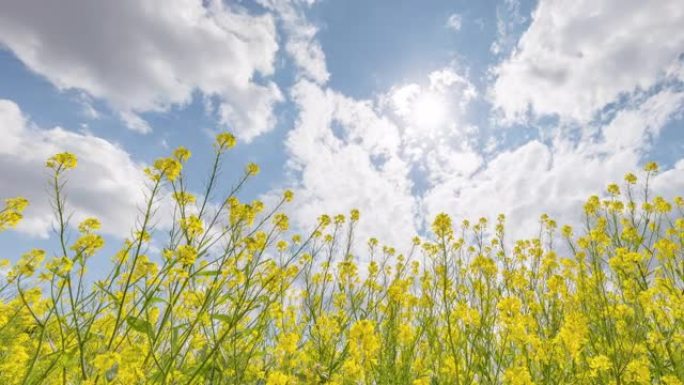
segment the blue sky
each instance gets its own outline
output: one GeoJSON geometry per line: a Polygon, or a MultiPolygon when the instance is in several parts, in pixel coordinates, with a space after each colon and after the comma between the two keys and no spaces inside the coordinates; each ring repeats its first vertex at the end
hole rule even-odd
{"type": "Polygon", "coordinates": [[[0,130],[5,143],[0,145],[0,197],[26,195],[32,203],[18,229],[0,235],[3,257],[13,258],[33,244],[50,249],[51,219],[45,192],[44,158],[65,149],[78,155],[82,165],[72,173],[69,190],[75,220],[90,215],[101,217],[109,244],[116,245],[126,234],[140,202],[141,168],[182,144],[194,152],[187,171],[195,177],[190,187],[199,192],[207,172],[213,135],[225,129],[236,133],[241,143],[230,153],[222,182],[228,187],[248,161],[260,163],[263,172],[243,190],[244,199],[266,199],[290,187],[298,197],[289,212],[296,226],[305,230],[323,212],[334,214],[358,207],[362,212],[361,234],[402,246],[416,233],[423,234],[429,219],[442,210],[458,218],[475,218],[505,212],[515,236],[533,235],[539,215],[546,211],[563,222],[578,223],[582,200],[651,159],[660,162],[663,169],[653,184],[657,193],[671,197],[684,191],[684,7],[676,0],[665,0],[647,5],[640,1],[526,1],[254,0],[250,1],[190,0],[103,1],[75,0],[57,3],[34,0],[0,4],[0,130]]]}

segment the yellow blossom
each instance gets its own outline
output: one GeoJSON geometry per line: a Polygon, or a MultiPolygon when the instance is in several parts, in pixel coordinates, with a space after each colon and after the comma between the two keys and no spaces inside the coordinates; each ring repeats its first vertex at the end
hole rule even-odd
{"type": "Polygon", "coordinates": [[[173,154],[176,159],[177,160],[182,163],[186,162],[191,156],[191,152],[189,150],[182,146],[180,146],[175,149],[173,154]]]}
{"type": "Polygon", "coordinates": [[[67,152],[63,152],[54,155],[47,160],[46,165],[49,168],[59,171],[72,169],[76,167],[78,162],[76,157],[74,154],[67,152]]]}
{"type": "Polygon", "coordinates": [[[249,163],[246,167],[246,173],[253,176],[258,174],[260,170],[259,166],[255,163],[249,163]]]}
{"type": "Polygon", "coordinates": [[[236,139],[234,135],[228,132],[222,132],[216,135],[215,146],[219,151],[223,151],[231,148],[236,145],[236,139]]]}
{"type": "Polygon", "coordinates": [[[189,245],[180,245],[176,250],[176,254],[179,262],[184,265],[190,265],[194,263],[197,257],[197,250],[193,246],[189,245]]]}
{"type": "Polygon", "coordinates": [[[433,222],[432,226],[432,230],[434,234],[441,238],[446,237],[446,238],[450,237],[453,233],[451,218],[445,213],[441,213],[436,216],[433,222]]]}

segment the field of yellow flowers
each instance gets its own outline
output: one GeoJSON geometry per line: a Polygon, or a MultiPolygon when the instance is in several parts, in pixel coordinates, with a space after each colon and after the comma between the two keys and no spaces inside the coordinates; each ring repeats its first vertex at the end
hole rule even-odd
{"type": "MultiPolygon", "coordinates": [[[[239,202],[235,193],[260,168],[250,163],[233,189],[217,204],[211,202],[222,157],[236,142],[230,133],[221,133],[214,142],[215,158],[206,189],[200,197],[188,192],[183,167],[191,153],[182,147],[146,170],[149,179],[146,202],[137,226],[113,257],[109,276],[92,284],[85,267],[104,245],[96,218],[68,224],[69,208],[63,189],[69,170],[78,166],[74,154],[59,153],[48,160],[59,253],[51,257],[40,249],[29,250],[15,264],[3,263],[0,278],[0,384],[262,384],[271,385],[326,384],[430,385],[443,384],[683,384],[684,368],[684,198],[671,201],[649,194],[649,180],[659,168],[650,162],[639,177],[629,173],[621,185],[609,184],[602,198],[591,196],[584,206],[586,225],[581,230],[559,225],[545,214],[541,218],[538,239],[505,240],[504,217],[456,224],[445,213],[437,216],[426,239],[416,238],[404,255],[376,241],[354,242],[354,229],[361,213],[354,209],[346,216],[321,216],[315,229],[307,235],[292,235],[283,207],[294,197],[288,190],[274,207],[266,208],[262,202],[239,202]],[[149,240],[164,235],[154,232],[155,214],[164,193],[174,197],[173,223],[161,252],[153,252],[149,240]]],[[[13,197],[0,212],[0,231],[18,224],[28,201],[13,197]]]]}

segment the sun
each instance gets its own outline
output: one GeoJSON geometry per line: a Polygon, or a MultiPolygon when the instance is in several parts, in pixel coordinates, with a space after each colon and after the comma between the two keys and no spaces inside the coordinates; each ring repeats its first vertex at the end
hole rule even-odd
{"type": "Polygon", "coordinates": [[[419,128],[432,129],[436,128],[442,125],[446,122],[447,114],[447,105],[443,98],[433,93],[423,93],[416,98],[411,108],[411,122],[419,128]]]}

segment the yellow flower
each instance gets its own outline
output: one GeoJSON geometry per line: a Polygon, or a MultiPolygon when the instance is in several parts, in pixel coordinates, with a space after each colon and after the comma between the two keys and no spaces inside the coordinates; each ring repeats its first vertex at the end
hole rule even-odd
{"type": "Polygon", "coordinates": [[[202,221],[196,216],[192,215],[181,220],[180,226],[187,235],[191,240],[202,234],[204,230],[202,221]]]}
{"type": "Polygon", "coordinates": [[[644,167],[644,171],[649,172],[657,172],[659,168],[659,167],[657,163],[653,161],[651,161],[647,163],[646,164],[644,167]]]}
{"type": "Polygon", "coordinates": [[[410,343],[413,339],[415,335],[414,328],[410,325],[405,324],[401,324],[398,329],[398,331],[397,338],[400,344],[406,345],[410,343]]]}
{"type": "Polygon", "coordinates": [[[269,374],[266,381],[266,385],[291,385],[295,383],[291,381],[291,380],[290,376],[279,371],[274,371],[269,374]]]}
{"type": "Polygon", "coordinates": [[[17,197],[13,198],[9,198],[5,200],[5,209],[7,210],[11,210],[19,212],[21,212],[28,206],[29,202],[28,200],[22,197],[17,197]]]}
{"type": "Polygon", "coordinates": [[[534,385],[532,378],[527,368],[523,366],[517,366],[506,369],[504,376],[504,383],[508,385],[534,385]]]}
{"type": "Polygon", "coordinates": [[[624,178],[625,182],[631,185],[636,184],[637,182],[637,177],[632,173],[627,173],[624,178]]]}
{"type": "Polygon", "coordinates": [[[559,333],[559,337],[563,344],[574,360],[578,359],[582,349],[587,340],[588,330],[586,318],[579,313],[574,312],[569,314],[565,318],[564,323],[559,333]]]}
{"type": "Polygon", "coordinates": [[[5,200],[5,208],[0,211],[0,231],[10,228],[14,227],[20,222],[23,217],[23,213],[24,209],[28,206],[29,202],[25,198],[19,197],[11,198],[5,200]]]}
{"type": "Polygon", "coordinates": [[[321,227],[324,228],[328,226],[331,222],[331,220],[329,216],[324,214],[319,217],[319,221],[318,221],[321,227]]]}
{"type": "Polygon", "coordinates": [[[251,162],[246,167],[246,173],[253,176],[258,174],[260,170],[259,166],[255,163],[251,162]]]}
{"type": "Polygon", "coordinates": [[[67,152],[63,152],[54,155],[47,160],[46,165],[49,168],[51,168],[57,171],[72,169],[76,167],[78,162],[76,157],[74,154],[67,152]]]}
{"type": "Polygon", "coordinates": [[[176,250],[176,255],[180,263],[184,265],[190,265],[194,263],[197,257],[197,250],[193,246],[189,245],[180,245],[176,250]]]}
{"type": "Polygon", "coordinates": [[[684,207],[684,197],[678,196],[677,195],[674,199],[674,203],[679,207],[684,207]]]}
{"type": "Polygon", "coordinates": [[[613,184],[608,185],[607,190],[610,195],[615,196],[620,195],[620,189],[618,185],[613,183],[613,184]]]}
{"type": "Polygon", "coordinates": [[[281,231],[287,231],[289,227],[289,220],[287,216],[285,214],[281,213],[276,213],[273,219],[273,222],[277,229],[281,231]]]}
{"type": "Polygon", "coordinates": [[[177,191],[179,192],[174,192],[173,197],[176,202],[180,205],[183,206],[197,202],[196,201],[196,197],[192,194],[187,192],[181,191],[177,191]]]}
{"type": "Polygon", "coordinates": [[[377,352],[380,347],[380,342],[375,332],[375,324],[370,320],[361,320],[353,324],[350,330],[349,335],[350,338],[361,350],[367,357],[372,356],[377,352]]]}
{"type": "Polygon", "coordinates": [[[518,314],[520,311],[521,306],[521,302],[519,298],[515,297],[507,297],[500,300],[497,306],[498,310],[508,316],[512,316],[518,314]]]}
{"type": "Polygon", "coordinates": [[[564,237],[568,238],[572,238],[573,234],[573,229],[572,227],[568,225],[564,225],[561,229],[561,232],[564,237]]]}
{"type": "Polygon", "coordinates": [[[134,235],[136,240],[139,240],[146,243],[147,241],[148,243],[151,239],[151,235],[149,232],[145,231],[136,231],[134,235]]]}
{"type": "Polygon", "coordinates": [[[282,252],[286,250],[288,246],[288,244],[287,242],[283,240],[279,240],[276,245],[276,249],[280,252],[282,252]]]}
{"type": "MultiPolygon", "coordinates": [[[[352,380],[361,380],[363,375],[363,369],[361,365],[356,360],[348,359],[344,361],[342,366],[342,370],[346,377],[352,380]]],[[[353,383],[357,383],[356,381],[353,383]]]]}
{"type": "Polygon", "coordinates": [[[585,204],[584,208],[585,212],[587,215],[591,215],[596,213],[600,207],[600,201],[598,196],[594,195],[589,198],[585,204]]]}
{"type": "Polygon", "coordinates": [[[671,204],[665,200],[665,199],[659,196],[658,196],[654,198],[653,203],[655,211],[662,214],[670,212],[672,208],[671,204]]]}
{"type": "Polygon", "coordinates": [[[278,346],[281,351],[287,355],[291,355],[295,353],[297,349],[297,345],[300,338],[294,333],[283,333],[279,338],[278,346]]]}
{"type": "Polygon", "coordinates": [[[32,249],[30,252],[24,253],[17,263],[15,267],[19,275],[31,276],[38,268],[45,257],[45,251],[41,249],[32,249]]]}
{"type": "Polygon", "coordinates": [[[183,163],[187,161],[191,156],[191,152],[183,146],[180,146],[174,150],[174,156],[179,162],[183,163]]]}
{"type": "Polygon", "coordinates": [[[102,226],[97,218],[88,218],[84,220],[78,225],[79,232],[84,233],[89,233],[93,231],[97,230],[102,226]]]}
{"type": "Polygon", "coordinates": [[[285,202],[290,202],[292,201],[294,197],[294,193],[290,190],[286,190],[283,194],[283,198],[285,202]]]}
{"type": "Polygon", "coordinates": [[[491,258],[489,258],[481,254],[480,254],[474,258],[470,265],[471,269],[475,272],[484,274],[484,276],[492,278],[497,273],[497,269],[495,261],[491,258]]]}
{"type": "Polygon", "coordinates": [[[153,166],[157,173],[152,175],[162,176],[166,177],[168,181],[175,181],[181,173],[182,167],[181,163],[177,159],[173,158],[160,158],[155,161],[153,166]]]}
{"type": "Polygon", "coordinates": [[[121,361],[121,357],[118,353],[112,352],[107,352],[105,353],[99,354],[93,359],[92,364],[99,374],[103,374],[119,363],[121,361]]]}
{"type": "Polygon", "coordinates": [[[659,260],[670,259],[674,258],[677,252],[677,245],[669,239],[665,238],[661,238],[655,242],[654,249],[658,251],[657,257],[659,260]]]}
{"type": "Polygon", "coordinates": [[[661,378],[662,383],[666,385],[681,385],[683,384],[681,380],[679,380],[676,376],[672,375],[666,375],[661,378]]]}
{"type": "Polygon", "coordinates": [[[651,384],[651,378],[648,359],[644,358],[639,358],[628,363],[625,372],[625,379],[627,383],[634,383],[642,385],[646,385],[651,384]]]}
{"type": "Polygon", "coordinates": [[[368,246],[371,248],[373,248],[377,246],[379,242],[377,238],[371,237],[368,241],[368,246]]]}
{"type": "Polygon", "coordinates": [[[220,151],[224,151],[224,150],[232,148],[236,145],[236,139],[232,133],[226,132],[220,132],[216,137],[215,143],[215,147],[220,151]]]}
{"type": "Polygon", "coordinates": [[[55,258],[51,261],[46,264],[46,268],[50,271],[63,276],[67,274],[72,271],[73,265],[73,260],[67,257],[63,257],[59,258],[55,258]]]}
{"type": "Polygon", "coordinates": [[[451,219],[448,215],[444,213],[439,213],[435,218],[432,225],[432,230],[434,234],[441,238],[443,237],[447,238],[452,236],[453,232],[451,219]]]}
{"type": "Polygon", "coordinates": [[[104,246],[104,239],[99,235],[91,233],[85,233],[77,239],[71,247],[71,250],[78,252],[85,256],[92,256],[100,249],[104,246]]]}
{"type": "Polygon", "coordinates": [[[589,358],[588,362],[591,370],[591,376],[596,377],[603,372],[610,370],[612,366],[610,359],[604,355],[600,355],[589,358]]]}

